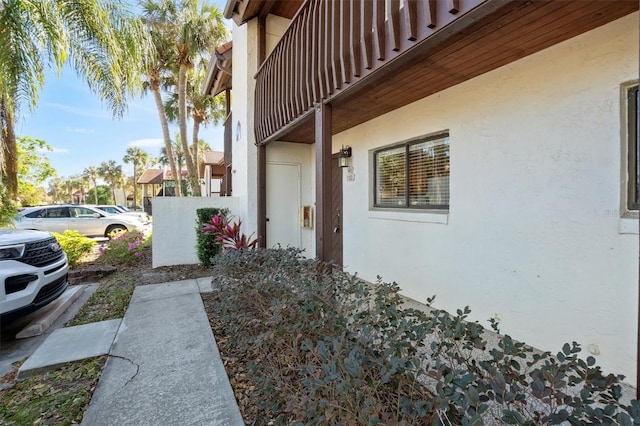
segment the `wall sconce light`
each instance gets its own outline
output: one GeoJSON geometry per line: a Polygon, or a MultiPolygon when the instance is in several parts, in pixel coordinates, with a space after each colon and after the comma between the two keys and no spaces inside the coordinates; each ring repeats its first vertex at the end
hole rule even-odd
{"type": "Polygon", "coordinates": [[[339,152],[339,153],[338,161],[339,167],[343,168],[348,167],[348,159],[351,157],[352,153],[352,148],[349,146],[343,146],[339,152]]]}

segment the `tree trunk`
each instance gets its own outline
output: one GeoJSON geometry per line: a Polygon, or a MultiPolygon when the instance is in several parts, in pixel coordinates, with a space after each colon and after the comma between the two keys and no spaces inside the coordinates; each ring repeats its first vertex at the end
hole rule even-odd
{"type": "Polygon", "coordinates": [[[184,155],[188,173],[189,182],[194,196],[200,196],[201,194],[199,182],[199,177],[195,167],[194,162],[189,147],[187,131],[186,89],[186,81],[187,65],[181,64],[179,69],[178,88],[179,125],[180,127],[181,142],[183,147],[184,155]]]}
{"type": "MultiPolygon", "coordinates": [[[[133,204],[134,206],[137,205],[137,185],[136,181],[137,171],[137,165],[135,161],[134,161],[133,165],[134,167],[133,186],[133,204]]],[[[125,204],[126,206],[126,202],[125,200],[125,204]]]]}
{"type": "Polygon", "coordinates": [[[13,113],[10,107],[3,98],[0,105],[0,119],[2,150],[2,154],[3,162],[0,166],[4,166],[0,170],[4,177],[4,183],[7,189],[7,194],[11,200],[17,201],[18,195],[18,186],[17,173],[18,165],[16,137],[14,132],[13,113]]]}
{"type": "Polygon", "coordinates": [[[94,197],[95,203],[97,206],[98,202],[97,185],[97,182],[94,178],[93,182],[94,190],[94,197]]]}
{"type": "MultiPolygon", "coordinates": [[[[199,128],[201,124],[202,120],[196,117],[193,117],[193,130],[192,135],[193,157],[193,161],[199,177],[200,171],[199,150],[198,138],[199,132],[199,128]]],[[[204,179],[210,179],[210,176],[204,176],[204,179]]],[[[198,187],[200,190],[200,183],[198,178],[198,187]]],[[[201,192],[198,193],[201,195],[201,192]]]]}
{"type": "Polygon", "coordinates": [[[166,115],[159,90],[159,86],[155,85],[152,85],[152,89],[161,124],[165,146],[166,153],[174,179],[176,183],[176,196],[181,196],[181,176],[177,171],[174,153],[171,144],[171,140],[166,115]]]}

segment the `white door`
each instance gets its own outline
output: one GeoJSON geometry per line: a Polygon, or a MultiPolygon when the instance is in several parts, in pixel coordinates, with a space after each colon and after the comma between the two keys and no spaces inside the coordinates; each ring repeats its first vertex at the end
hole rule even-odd
{"type": "Polygon", "coordinates": [[[299,217],[300,203],[300,164],[294,163],[266,163],[266,189],[267,247],[273,247],[279,243],[282,247],[291,246],[300,247],[300,221],[299,217]]]}

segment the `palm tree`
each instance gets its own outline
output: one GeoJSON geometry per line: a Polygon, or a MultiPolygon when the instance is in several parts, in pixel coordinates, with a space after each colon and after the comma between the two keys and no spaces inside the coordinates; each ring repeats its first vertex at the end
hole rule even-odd
{"type": "Polygon", "coordinates": [[[55,177],[49,181],[49,190],[48,194],[53,198],[53,202],[59,202],[64,201],[63,195],[64,191],[63,185],[64,179],[61,177],[55,177]]]}
{"type": "MultiPolygon", "coordinates": [[[[201,126],[210,123],[218,124],[222,123],[225,117],[225,111],[224,106],[225,102],[224,95],[220,96],[213,96],[209,93],[203,94],[201,90],[203,84],[206,77],[206,63],[201,61],[195,68],[188,73],[187,92],[188,103],[187,108],[188,116],[193,120],[192,140],[189,152],[192,158],[193,163],[198,171],[202,161],[199,158],[204,151],[200,149],[194,151],[193,147],[200,144],[198,140],[199,131],[201,126]]],[[[165,108],[167,116],[173,123],[179,121],[178,98],[177,92],[170,96],[165,104],[165,108]]]]}
{"type": "MultiPolygon", "coordinates": [[[[225,113],[224,100],[223,96],[213,96],[209,93],[203,94],[201,89],[204,83],[206,76],[206,66],[203,64],[193,70],[188,86],[188,96],[190,103],[190,115],[193,121],[192,143],[192,147],[199,147],[199,130],[201,125],[211,122],[218,124],[222,123],[225,117],[225,113]]],[[[199,149],[193,149],[193,159],[195,166],[199,165],[198,155],[200,154],[199,149]]]]}
{"type": "Polygon", "coordinates": [[[129,11],[126,0],[100,1],[46,0],[41,1],[25,0],[3,1],[0,7],[0,101],[0,171],[10,196],[15,199],[17,195],[17,162],[14,122],[23,107],[36,108],[38,94],[44,83],[46,70],[51,66],[60,72],[67,62],[81,75],[85,77],[91,90],[97,93],[107,104],[116,116],[121,116],[126,108],[127,91],[135,91],[138,86],[141,64],[140,58],[147,55],[149,38],[145,28],[129,11]]]}
{"type": "MultiPolygon", "coordinates": [[[[198,176],[195,164],[189,153],[187,129],[187,74],[202,57],[206,55],[226,37],[226,29],[223,23],[221,12],[216,8],[206,4],[199,4],[199,0],[184,0],[180,2],[176,0],[147,0],[143,7],[147,18],[157,31],[161,31],[164,35],[163,39],[168,43],[162,46],[172,48],[174,54],[171,58],[173,62],[174,78],[176,68],[178,73],[177,83],[178,113],[181,140],[190,182],[195,195],[200,195],[200,187],[198,183],[198,176]]],[[[171,71],[171,65],[165,68],[171,71]]]]}
{"type": "Polygon", "coordinates": [[[62,183],[62,188],[64,192],[64,194],[68,197],[64,199],[69,201],[66,202],[73,203],[73,192],[74,190],[77,186],[77,181],[75,178],[71,177],[69,178],[63,178],[62,183]]]}
{"type": "MultiPolygon", "coordinates": [[[[168,163],[173,175],[176,176],[177,172],[167,118],[161,94],[161,88],[164,84],[165,76],[169,68],[171,63],[176,62],[172,59],[173,53],[170,41],[164,28],[164,24],[160,18],[161,5],[151,0],[141,2],[141,7],[143,11],[144,22],[149,32],[151,41],[154,48],[145,58],[146,81],[143,84],[143,89],[151,91],[153,95],[160,121],[165,146],[164,149],[168,163]]],[[[178,188],[175,196],[181,196],[180,188],[178,188]]]]}
{"type": "Polygon", "coordinates": [[[140,148],[136,147],[131,147],[127,149],[126,154],[123,158],[123,161],[127,164],[132,163],[134,168],[133,175],[133,191],[134,205],[137,205],[137,186],[136,182],[138,177],[139,166],[146,166],[149,161],[149,154],[140,148]]]}
{"type": "Polygon", "coordinates": [[[114,205],[116,201],[115,190],[120,179],[122,175],[122,167],[112,160],[106,162],[102,162],[98,168],[99,175],[105,181],[110,184],[112,192],[112,202],[114,205]]]}
{"type": "Polygon", "coordinates": [[[99,172],[98,168],[94,166],[90,166],[90,167],[84,169],[83,174],[86,177],[90,180],[93,186],[94,192],[94,204],[98,204],[97,180],[99,176],[99,172]]]}

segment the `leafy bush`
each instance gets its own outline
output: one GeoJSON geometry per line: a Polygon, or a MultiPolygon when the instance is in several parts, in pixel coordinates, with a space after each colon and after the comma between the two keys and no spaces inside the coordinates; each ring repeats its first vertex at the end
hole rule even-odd
{"type": "Polygon", "coordinates": [[[229,279],[216,278],[221,290],[214,295],[221,300],[211,304],[227,327],[225,334],[233,337],[230,341],[238,350],[247,353],[252,360],[248,367],[259,394],[256,403],[264,413],[265,424],[271,419],[277,424],[301,423],[308,424],[372,424],[377,422],[417,424],[430,422],[432,415],[428,412],[430,395],[418,381],[421,364],[416,352],[424,336],[424,329],[410,314],[404,315],[397,309],[399,298],[395,285],[385,285],[374,288],[353,276],[332,270],[329,265],[302,259],[296,248],[269,250],[224,250],[214,265],[214,273],[229,279]]]}
{"type": "Polygon", "coordinates": [[[127,231],[120,233],[110,240],[105,247],[100,247],[100,253],[102,258],[105,262],[113,265],[128,264],[133,262],[142,255],[142,249],[150,245],[150,238],[146,238],[143,232],[136,230],[132,231],[127,231]]]}
{"type": "Polygon", "coordinates": [[[196,234],[197,238],[196,245],[196,251],[201,266],[211,266],[211,259],[221,251],[221,244],[216,241],[216,237],[210,233],[203,232],[203,228],[214,216],[219,215],[225,216],[229,214],[229,210],[225,208],[201,208],[196,210],[197,218],[196,234]]]}
{"type": "Polygon", "coordinates": [[[221,214],[217,214],[202,227],[202,232],[208,235],[212,235],[217,243],[222,245],[222,248],[236,250],[247,249],[252,249],[256,247],[259,240],[252,235],[248,236],[241,232],[241,220],[232,224],[229,218],[221,214]]]}
{"type": "MultiPolygon", "coordinates": [[[[13,203],[8,196],[6,192],[6,187],[0,183],[0,227],[13,227],[13,221],[17,213],[17,209],[15,207],[13,203]]],[[[1,182],[1,175],[0,180],[1,182]]]]}
{"type": "Polygon", "coordinates": [[[81,257],[87,254],[96,246],[96,242],[82,235],[78,232],[73,230],[67,230],[62,233],[52,233],[62,248],[66,253],[70,267],[75,267],[81,257]]]}
{"type": "Polygon", "coordinates": [[[272,250],[224,250],[214,265],[217,287],[211,307],[224,325],[228,343],[238,353],[246,353],[251,380],[255,386],[255,402],[262,412],[265,424],[447,424],[474,425],[497,423],[529,425],[540,424],[640,424],[640,404],[634,400],[629,407],[620,402],[620,377],[603,375],[590,356],[585,361],[578,357],[579,345],[565,345],[558,354],[538,353],[504,335],[497,348],[488,350],[483,326],[466,320],[470,312],[467,307],[453,315],[441,310],[426,312],[403,308],[397,285],[382,282],[372,285],[317,261],[304,260],[296,248],[272,250]]]}

